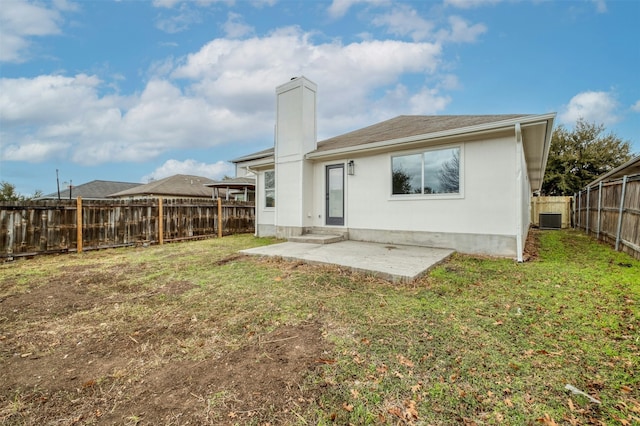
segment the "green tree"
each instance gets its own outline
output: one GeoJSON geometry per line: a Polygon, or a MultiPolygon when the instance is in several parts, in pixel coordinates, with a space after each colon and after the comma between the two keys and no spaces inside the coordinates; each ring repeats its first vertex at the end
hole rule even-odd
{"type": "Polygon", "coordinates": [[[392,194],[408,194],[412,192],[412,186],[410,181],[411,179],[409,175],[401,168],[397,168],[392,171],[392,194]]]}
{"type": "Polygon", "coordinates": [[[624,141],[613,133],[605,133],[605,126],[587,122],[581,118],[577,122],[573,130],[569,131],[562,125],[556,128],[552,137],[548,161],[542,188],[542,194],[551,196],[572,195],[579,191],[598,176],[611,170],[627,161],[631,158],[631,146],[629,141],[624,141]]]}
{"type": "Polygon", "coordinates": [[[32,196],[26,196],[21,194],[16,191],[15,185],[5,181],[0,181],[0,201],[5,201],[9,202],[14,201],[25,201],[42,196],[43,194],[41,190],[36,190],[32,196]]]}

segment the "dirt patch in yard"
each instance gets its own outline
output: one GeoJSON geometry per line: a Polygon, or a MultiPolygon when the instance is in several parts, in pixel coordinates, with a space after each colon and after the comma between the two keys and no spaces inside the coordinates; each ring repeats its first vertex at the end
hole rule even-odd
{"type": "Polygon", "coordinates": [[[540,230],[533,228],[529,230],[527,238],[525,242],[523,258],[524,261],[533,261],[538,259],[540,246],[540,230]]]}
{"type": "Polygon", "coordinates": [[[139,425],[230,424],[280,424],[293,422],[297,412],[316,398],[319,387],[307,381],[308,374],[320,366],[327,346],[319,323],[280,324],[267,331],[247,331],[242,340],[225,341],[225,336],[216,333],[216,317],[197,318],[177,301],[191,291],[203,291],[189,281],[168,282],[154,288],[123,283],[119,266],[108,272],[104,268],[76,267],[51,278],[45,278],[12,292],[6,290],[16,282],[1,282],[4,296],[0,300],[0,422],[7,425],[100,425],[123,424],[139,425]]]}

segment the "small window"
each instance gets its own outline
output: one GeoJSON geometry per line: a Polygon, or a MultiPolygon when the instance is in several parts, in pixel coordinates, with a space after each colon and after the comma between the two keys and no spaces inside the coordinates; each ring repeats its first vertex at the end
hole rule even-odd
{"type": "Polygon", "coordinates": [[[431,150],[421,153],[392,157],[392,194],[396,195],[407,194],[460,194],[460,147],[431,150]]]}
{"type": "Polygon", "coordinates": [[[265,201],[265,207],[275,207],[275,170],[268,170],[270,171],[265,171],[264,175],[265,179],[264,178],[265,201]]]}

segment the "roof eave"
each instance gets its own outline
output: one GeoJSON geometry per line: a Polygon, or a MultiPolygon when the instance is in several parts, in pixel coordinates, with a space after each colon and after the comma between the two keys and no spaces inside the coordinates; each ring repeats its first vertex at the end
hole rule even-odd
{"type": "Polygon", "coordinates": [[[397,146],[406,144],[465,136],[471,134],[483,134],[513,127],[516,123],[525,124],[534,123],[555,118],[555,113],[539,115],[525,115],[511,119],[442,131],[383,141],[366,144],[340,148],[324,151],[314,151],[304,157],[311,160],[338,156],[344,154],[357,154],[383,150],[397,146]]]}

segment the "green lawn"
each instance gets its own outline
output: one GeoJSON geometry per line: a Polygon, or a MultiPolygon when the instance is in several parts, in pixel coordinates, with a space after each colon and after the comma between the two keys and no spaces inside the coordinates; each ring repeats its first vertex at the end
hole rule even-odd
{"type": "MultiPolygon", "coordinates": [[[[521,265],[511,260],[456,255],[413,284],[400,286],[337,268],[305,266],[290,262],[233,256],[239,249],[273,242],[248,235],[138,249],[120,249],[66,256],[44,257],[0,266],[0,300],[49,285],[51,281],[72,275],[105,302],[118,297],[118,317],[106,304],[87,304],[86,308],[55,318],[62,333],[80,333],[92,327],[111,327],[114,336],[127,336],[140,344],[141,323],[186,320],[191,334],[180,337],[181,353],[159,340],[153,350],[168,359],[211,361],[246,344],[249,336],[265,335],[283,326],[317,321],[327,348],[320,367],[309,371],[297,385],[312,396],[306,404],[292,405],[285,416],[266,409],[251,417],[227,413],[221,393],[207,395],[207,414],[199,417],[187,413],[181,419],[200,419],[199,423],[276,424],[429,424],[436,425],[639,424],[640,416],[640,262],[573,231],[539,232],[539,258],[521,265]],[[193,289],[173,297],[154,291],[175,282],[192,284],[193,289]],[[564,388],[568,383],[602,402],[597,404],[564,388]],[[203,338],[215,326],[216,339],[203,338]]],[[[3,389],[0,384],[0,420],[33,425],[32,418],[56,419],[26,397],[28,390],[3,389]]],[[[0,322],[6,342],[53,323],[4,317],[0,322]]],[[[151,374],[154,366],[147,364],[128,383],[129,388],[151,374]]],[[[104,385],[125,386],[124,375],[105,375],[104,385]]],[[[0,362],[6,361],[10,351],[5,348],[0,362]]],[[[88,413],[80,423],[92,424],[88,413]]],[[[60,355],[55,348],[42,353],[60,355]]],[[[27,354],[33,351],[20,343],[27,354]]]]}

